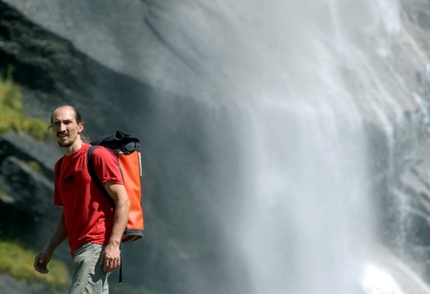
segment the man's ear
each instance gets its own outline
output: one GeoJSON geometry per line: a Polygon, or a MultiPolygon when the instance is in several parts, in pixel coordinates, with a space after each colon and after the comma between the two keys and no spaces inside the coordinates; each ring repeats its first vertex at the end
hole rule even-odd
{"type": "Polygon", "coordinates": [[[78,127],[78,134],[79,134],[84,130],[84,126],[81,122],[78,127]]]}

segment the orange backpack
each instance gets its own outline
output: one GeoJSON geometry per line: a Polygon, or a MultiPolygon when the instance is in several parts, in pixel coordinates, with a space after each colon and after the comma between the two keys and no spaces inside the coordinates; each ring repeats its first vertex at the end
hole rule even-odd
{"type": "Polygon", "coordinates": [[[118,164],[122,174],[125,187],[129,197],[130,203],[130,211],[127,226],[122,238],[122,242],[126,243],[134,241],[143,237],[144,227],[144,212],[142,206],[142,199],[141,195],[142,191],[141,184],[142,171],[140,147],[140,142],[138,138],[132,134],[128,134],[118,130],[115,133],[100,137],[89,143],[92,145],[88,151],[87,156],[87,164],[89,173],[92,179],[101,191],[113,202],[112,198],[108,195],[101,182],[96,175],[91,157],[93,152],[98,146],[102,146],[114,154],[118,160],[118,164]]]}

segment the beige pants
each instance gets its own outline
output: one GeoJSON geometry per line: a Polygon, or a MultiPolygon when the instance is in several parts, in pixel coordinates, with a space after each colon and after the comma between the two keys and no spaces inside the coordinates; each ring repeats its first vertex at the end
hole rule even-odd
{"type": "Polygon", "coordinates": [[[109,274],[105,273],[102,266],[99,264],[102,251],[103,251],[103,245],[89,243],[84,245],[75,251],[74,264],[74,270],[71,287],[69,293],[70,294],[81,294],[85,293],[94,294],[109,294],[108,279],[109,274]]]}

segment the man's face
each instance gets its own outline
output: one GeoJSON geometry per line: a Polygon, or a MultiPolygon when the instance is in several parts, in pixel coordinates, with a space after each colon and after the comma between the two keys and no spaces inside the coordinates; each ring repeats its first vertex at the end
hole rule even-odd
{"type": "Polygon", "coordinates": [[[61,147],[71,147],[76,140],[83,129],[82,123],[78,124],[76,121],[76,117],[75,113],[73,109],[69,107],[59,107],[53,114],[52,120],[53,124],[52,129],[55,136],[56,136],[57,142],[61,147]]]}

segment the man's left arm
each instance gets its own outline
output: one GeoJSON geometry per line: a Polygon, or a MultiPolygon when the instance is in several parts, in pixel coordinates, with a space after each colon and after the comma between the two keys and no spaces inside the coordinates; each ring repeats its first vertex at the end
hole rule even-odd
{"type": "Polygon", "coordinates": [[[114,222],[112,232],[109,241],[104,250],[100,263],[104,268],[104,272],[112,272],[119,268],[121,262],[120,255],[120,246],[122,237],[127,225],[128,218],[130,207],[130,202],[126,190],[124,186],[120,184],[115,184],[108,182],[104,186],[106,190],[115,203],[114,216],[114,222]]]}

